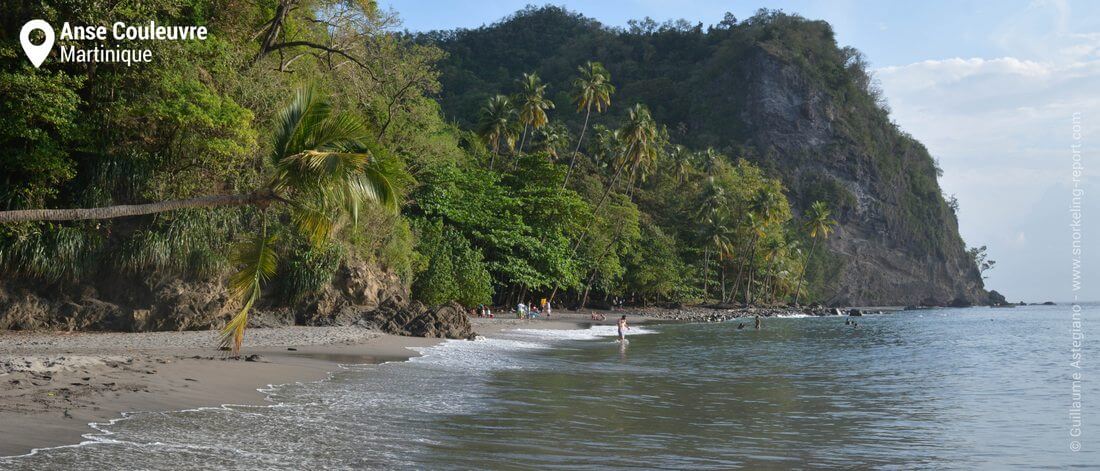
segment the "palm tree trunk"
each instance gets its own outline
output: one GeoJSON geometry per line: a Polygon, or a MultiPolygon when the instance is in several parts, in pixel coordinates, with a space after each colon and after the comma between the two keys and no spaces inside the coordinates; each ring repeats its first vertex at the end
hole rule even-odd
{"type": "Polygon", "coordinates": [[[524,130],[522,134],[521,142],[519,148],[520,153],[524,152],[525,145],[528,132],[528,126],[530,125],[525,124],[524,126],[524,130]]]}
{"type": "MultiPolygon", "coordinates": [[[[752,239],[749,240],[749,244],[745,246],[745,251],[742,251],[741,262],[737,264],[737,277],[734,281],[734,291],[737,292],[737,287],[741,285],[741,275],[745,275],[745,268],[748,264],[748,254],[744,253],[755,247],[756,241],[756,234],[752,234],[752,239]]],[[[735,295],[730,295],[729,298],[733,299],[735,295]]],[[[745,303],[748,304],[748,299],[745,299],[745,303]]]]}
{"type": "Polygon", "coordinates": [[[563,183],[563,189],[566,187],[572,171],[574,169],[575,163],[577,157],[584,138],[591,111],[591,104],[586,109],[586,113],[584,122],[574,153],[573,153],[569,167],[563,183]]]}
{"type": "Polygon", "coordinates": [[[585,289],[581,300],[580,307],[582,309],[586,306],[591,286],[598,271],[598,269],[593,271],[586,283],[585,289]]]}
{"type": "Polygon", "coordinates": [[[704,302],[706,302],[709,294],[708,292],[709,284],[709,247],[705,248],[704,265],[704,302]]]}
{"type": "MultiPolygon", "coordinates": [[[[619,177],[626,165],[626,161],[623,164],[619,166],[608,185],[592,214],[594,216],[598,215],[602,208],[619,177]]],[[[593,216],[582,231],[580,236],[574,245],[571,257],[574,256],[581,245],[586,238],[592,225],[597,218],[593,216]]]]}
{"type": "Polygon", "coordinates": [[[804,276],[806,271],[808,267],[808,263],[811,258],[815,248],[817,239],[816,237],[812,237],[811,249],[804,261],[803,269],[800,274],[799,281],[796,288],[794,304],[798,305],[799,298],[804,276]]]}
{"type": "Polygon", "coordinates": [[[270,189],[246,194],[208,196],[135,205],[120,205],[90,208],[54,209],[39,209],[0,211],[0,223],[6,223],[32,221],[68,221],[97,219],[107,219],[145,215],[191,208],[204,208],[251,205],[264,207],[279,199],[270,189]]]}
{"type": "Polygon", "coordinates": [[[747,261],[747,278],[745,286],[745,299],[744,297],[745,304],[750,304],[752,301],[751,290],[753,279],[755,264],[755,245],[758,237],[754,235],[752,242],[750,245],[747,261]]]}
{"type": "Polygon", "coordinates": [[[719,264],[721,272],[721,294],[722,302],[724,302],[726,298],[727,288],[726,275],[726,271],[725,264],[720,260],[719,264]]]}

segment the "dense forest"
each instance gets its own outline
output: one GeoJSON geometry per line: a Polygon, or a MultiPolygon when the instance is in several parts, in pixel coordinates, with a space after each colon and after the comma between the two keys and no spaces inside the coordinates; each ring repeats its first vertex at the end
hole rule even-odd
{"type": "MultiPolygon", "coordinates": [[[[478,30],[417,35],[399,32],[399,18],[370,1],[296,0],[237,1],[165,0],[117,4],[54,0],[13,2],[0,25],[0,263],[0,328],[184,329],[226,326],[226,343],[238,343],[245,326],[272,322],[333,323],[350,307],[409,297],[430,304],[456,300],[467,306],[550,298],[559,304],[721,302],[778,303],[837,300],[838,276],[848,265],[832,244],[834,225],[857,219],[863,201],[830,173],[803,172],[790,179],[787,163],[823,160],[808,153],[775,158],[742,117],[700,110],[753,110],[755,97],[712,85],[707,78],[768,71],[717,67],[762,49],[803,71],[800,77],[828,91],[828,107],[844,119],[829,124],[878,160],[835,162],[905,190],[888,213],[881,236],[913,257],[941,266],[962,250],[951,211],[939,193],[935,168],[921,145],[891,126],[857,52],[837,48],[828,25],[777,12],[763,12],[743,22],[729,17],[715,27],[638,22],[628,30],[610,29],[559,8],[527,9],[499,24],[478,30]],[[119,21],[208,26],[212,34],[204,41],[145,42],[156,55],[153,64],[46,63],[37,70],[24,58],[15,38],[27,18],[95,25],[119,21]]],[[[958,290],[930,300],[946,302],[969,293],[958,290]]]]}

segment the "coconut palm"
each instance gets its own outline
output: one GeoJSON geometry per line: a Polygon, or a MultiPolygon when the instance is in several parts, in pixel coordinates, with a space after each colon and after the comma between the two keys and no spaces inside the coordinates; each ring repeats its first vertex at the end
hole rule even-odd
{"type": "Polygon", "coordinates": [[[510,99],[503,95],[497,95],[490,98],[481,109],[477,132],[492,152],[490,164],[490,170],[494,166],[496,156],[500,154],[500,147],[502,140],[507,150],[511,151],[515,144],[516,135],[515,131],[518,115],[510,99]]]}
{"type": "Polygon", "coordinates": [[[721,293],[720,300],[724,301],[727,300],[727,287],[726,278],[728,262],[733,260],[735,253],[734,246],[735,232],[731,224],[729,224],[727,213],[717,213],[715,218],[708,222],[706,229],[706,250],[713,250],[718,261],[721,272],[721,293]]]}
{"type": "Polygon", "coordinates": [[[521,89],[517,97],[519,104],[519,122],[523,124],[523,133],[520,143],[519,151],[523,152],[529,130],[536,130],[548,124],[548,116],[546,111],[554,108],[554,103],[545,96],[547,85],[543,83],[536,73],[525,73],[519,81],[521,89]]]}
{"type": "Polygon", "coordinates": [[[747,264],[748,262],[747,277],[744,291],[745,295],[744,302],[752,303],[752,287],[754,280],[756,267],[755,260],[757,252],[757,247],[759,240],[767,235],[768,226],[774,210],[778,203],[778,198],[774,193],[765,189],[760,189],[753,197],[750,203],[746,221],[751,237],[748,249],[747,264]]]}
{"type": "MultiPolygon", "coordinates": [[[[712,240],[711,234],[715,233],[719,223],[726,221],[720,219],[723,210],[728,204],[727,194],[723,187],[714,184],[712,176],[703,190],[699,203],[699,210],[695,218],[703,229],[703,240],[708,241],[712,240]]],[[[704,299],[709,295],[710,256],[712,244],[704,242],[704,299]]]]}
{"type": "MultiPolygon", "coordinates": [[[[624,169],[630,168],[630,189],[629,194],[632,199],[634,183],[640,168],[643,174],[655,165],[659,149],[658,140],[659,134],[657,126],[647,108],[641,104],[637,104],[629,110],[627,121],[620,129],[615,131],[614,139],[622,148],[621,152],[614,162],[616,169],[603,194],[594,209],[592,214],[599,214],[616,184],[624,169]]],[[[572,252],[574,256],[586,237],[592,223],[591,220],[574,245],[572,252]]]]}
{"type": "Polygon", "coordinates": [[[771,300],[769,295],[772,291],[774,281],[778,274],[777,262],[785,248],[782,240],[773,238],[764,241],[761,248],[761,252],[765,263],[764,268],[763,286],[761,292],[766,302],[771,300]]]}
{"type": "Polygon", "coordinates": [[[552,161],[556,161],[559,157],[559,153],[558,149],[560,149],[567,145],[570,139],[568,131],[564,125],[555,123],[542,128],[539,132],[539,138],[536,144],[535,151],[546,153],[552,161]]]}
{"type": "MultiPolygon", "coordinates": [[[[391,208],[395,207],[393,191],[384,170],[371,164],[370,135],[364,123],[351,114],[335,112],[325,97],[310,87],[299,91],[292,102],[278,114],[270,159],[274,172],[267,187],[277,200],[286,203],[289,209],[289,219],[313,245],[320,246],[328,240],[336,228],[346,222],[356,223],[362,207],[369,203],[378,203],[391,208]]],[[[229,279],[229,293],[243,305],[242,310],[221,330],[223,347],[232,347],[233,353],[239,353],[250,310],[261,294],[262,285],[274,275],[277,258],[273,248],[276,237],[267,233],[267,211],[261,211],[261,231],[252,238],[237,245],[231,255],[231,262],[239,269],[229,279]]]]}
{"type": "Polygon", "coordinates": [[[691,171],[693,167],[691,162],[692,158],[691,152],[685,147],[677,144],[673,146],[669,154],[671,161],[673,173],[676,175],[678,183],[683,184],[687,176],[691,171]]]}
{"type": "Polygon", "coordinates": [[[630,168],[630,176],[628,180],[632,193],[640,171],[643,175],[652,169],[656,162],[659,149],[658,143],[659,131],[648,109],[643,104],[637,104],[628,111],[628,119],[620,131],[620,138],[626,147],[624,152],[620,155],[619,168],[630,168]]]}
{"type": "Polygon", "coordinates": [[[580,76],[573,81],[574,92],[572,98],[577,107],[577,112],[583,110],[585,114],[584,122],[563,184],[564,188],[575,165],[577,155],[582,144],[592,111],[600,113],[610,106],[611,98],[615,91],[615,87],[610,83],[610,74],[601,63],[589,61],[583,66],[578,67],[580,76]]]}
{"type": "Polygon", "coordinates": [[[831,218],[831,213],[826,202],[820,201],[814,201],[806,214],[805,229],[809,234],[812,240],[811,247],[803,266],[795,292],[795,297],[794,304],[798,304],[800,292],[806,269],[809,262],[815,249],[818,238],[827,238],[833,227],[838,223],[831,218]]]}

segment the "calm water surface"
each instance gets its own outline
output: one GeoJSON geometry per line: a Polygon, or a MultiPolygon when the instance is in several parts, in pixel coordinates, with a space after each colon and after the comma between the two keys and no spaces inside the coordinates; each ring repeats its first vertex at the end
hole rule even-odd
{"type": "MultiPolygon", "coordinates": [[[[583,331],[518,330],[496,340],[445,343],[408,362],[347,367],[326,381],[277,387],[271,390],[272,407],[235,406],[166,413],[141,413],[98,427],[83,445],[42,450],[30,456],[0,459],[3,469],[358,469],[784,469],[791,468],[972,469],[1100,467],[1100,428],[1090,398],[1100,398],[1096,342],[1087,342],[1081,371],[1070,366],[1071,330],[1069,306],[1009,308],[948,309],[859,317],[859,328],[848,327],[839,317],[767,319],[763,330],[736,330],[736,324],[671,324],[636,328],[626,349],[611,339],[613,327],[583,331]],[[1082,451],[1071,452],[1070,411],[1073,371],[1084,374],[1082,451]]],[[[1100,320],[1100,308],[1085,305],[1085,328],[1100,320]]]]}

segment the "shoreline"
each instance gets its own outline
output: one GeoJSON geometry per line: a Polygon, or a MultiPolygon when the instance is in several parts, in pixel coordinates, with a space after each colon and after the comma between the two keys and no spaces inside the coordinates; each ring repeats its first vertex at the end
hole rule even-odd
{"type": "MultiPolygon", "coordinates": [[[[405,361],[420,354],[413,349],[440,344],[447,339],[397,336],[357,327],[287,327],[250,329],[242,353],[242,360],[229,359],[216,348],[216,331],[116,333],[20,332],[0,331],[0,458],[31,454],[34,450],[83,443],[85,435],[99,433],[92,423],[108,423],[131,412],[169,411],[228,405],[270,405],[266,390],[277,385],[324,380],[343,365],[405,361]]],[[[595,324],[582,314],[562,313],[550,319],[476,318],[470,319],[479,336],[491,336],[503,330],[537,326],[542,329],[583,329],[595,324]]],[[[648,320],[630,313],[634,323],[644,323],[648,320]]]]}

